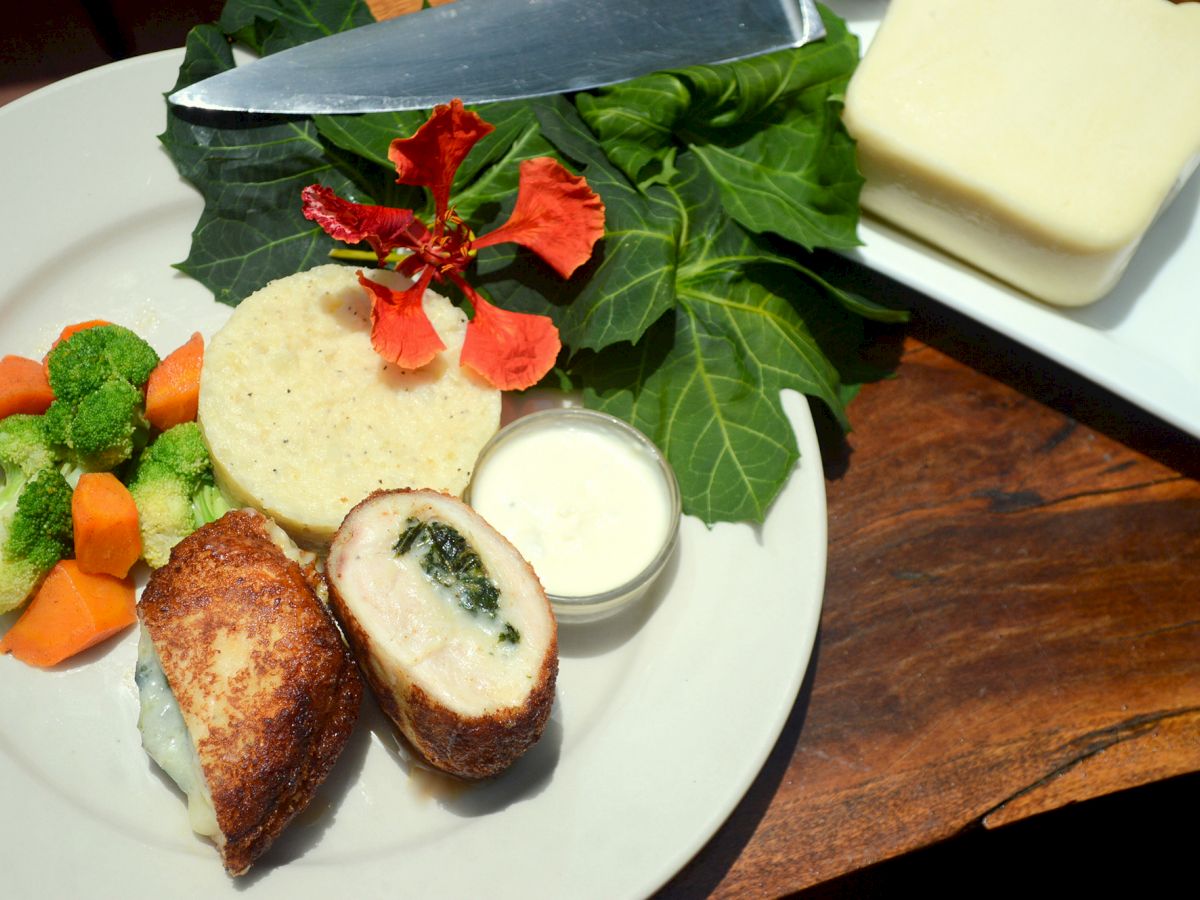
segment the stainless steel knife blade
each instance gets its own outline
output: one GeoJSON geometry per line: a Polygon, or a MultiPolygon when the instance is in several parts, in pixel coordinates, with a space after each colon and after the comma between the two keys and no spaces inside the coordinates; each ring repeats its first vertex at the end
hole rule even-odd
{"type": "Polygon", "coordinates": [[[306,115],[371,112],[428,108],[457,97],[468,103],[484,103],[600,87],[657,71],[691,65],[727,62],[803,44],[824,36],[824,28],[813,0],[726,0],[705,5],[692,0],[457,0],[451,3],[336,34],[244,64],[176,91],[167,98],[174,105],[207,110],[306,115]]]}

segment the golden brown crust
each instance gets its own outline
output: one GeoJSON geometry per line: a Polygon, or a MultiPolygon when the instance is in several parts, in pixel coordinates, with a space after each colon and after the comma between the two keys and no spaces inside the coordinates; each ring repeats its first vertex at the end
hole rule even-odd
{"type": "Polygon", "coordinates": [[[165,673],[196,746],[224,841],[220,851],[229,874],[243,874],[309,801],[344,748],[356,722],[363,684],[332,617],[316,597],[304,571],[271,541],[257,512],[233,511],[177,544],[167,565],[154,572],[139,604],[139,613],[156,646],[165,673]]]}
{"type": "Polygon", "coordinates": [[[466,779],[479,779],[494,776],[509,767],[541,737],[553,704],[558,667],[557,638],[553,638],[547,651],[535,686],[523,706],[499,710],[485,716],[465,717],[449,710],[416,685],[381,669],[369,635],[361,626],[331,582],[330,599],[360,662],[362,671],[381,708],[421,756],[438,769],[466,779]]]}
{"type": "MultiPolygon", "coordinates": [[[[403,673],[389,671],[374,648],[370,634],[361,626],[331,577],[328,581],[330,601],[372,691],[383,710],[419,754],[434,767],[458,777],[475,780],[494,776],[505,770],[541,738],[554,701],[558,668],[557,626],[550,612],[552,631],[535,683],[522,706],[505,708],[482,716],[464,716],[447,708],[415,684],[403,673]]],[[[394,493],[432,493],[407,489],[375,491],[351,510],[347,518],[379,496],[394,493]]],[[[532,581],[541,588],[536,575],[526,561],[525,566],[532,581]]]]}

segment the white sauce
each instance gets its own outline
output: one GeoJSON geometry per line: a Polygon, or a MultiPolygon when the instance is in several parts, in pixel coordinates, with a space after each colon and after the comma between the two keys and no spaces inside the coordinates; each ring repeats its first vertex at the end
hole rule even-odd
{"type": "Polygon", "coordinates": [[[548,593],[560,596],[587,596],[617,588],[638,575],[656,558],[671,530],[672,498],[662,469],[647,449],[633,438],[603,424],[578,419],[568,422],[552,419],[520,429],[497,445],[481,460],[470,490],[471,505],[530,562],[548,593]]]}

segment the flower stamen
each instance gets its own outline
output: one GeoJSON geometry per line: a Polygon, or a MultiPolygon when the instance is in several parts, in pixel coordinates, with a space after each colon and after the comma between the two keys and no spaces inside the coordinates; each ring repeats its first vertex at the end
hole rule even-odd
{"type": "Polygon", "coordinates": [[[416,359],[432,360],[431,328],[419,302],[413,302],[431,281],[452,281],[470,299],[474,312],[460,356],[460,364],[468,365],[500,389],[523,389],[537,383],[552,367],[562,346],[550,317],[505,311],[494,306],[469,286],[463,275],[481,248],[512,241],[533,251],[566,279],[590,257],[595,243],[604,235],[604,204],[585,182],[548,156],[521,162],[517,201],[507,223],[478,238],[450,204],[449,191],[457,169],[475,143],[494,129],[457,99],[436,109],[412,137],[392,141],[388,155],[396,167],[398,183],[427,187],[433,194],[435,209],[432,231],[416,218],[414,211],[351,203],[320,185],[311,185],[302,191],[303,213],[338,241],[370,244],[382,267],[397,248],[412,251],[394,266],[401,274],[419,279],[408,292],[379,291],[360,276],[372,299],[372,344],[388,360],[412,368],[416,359]]]}

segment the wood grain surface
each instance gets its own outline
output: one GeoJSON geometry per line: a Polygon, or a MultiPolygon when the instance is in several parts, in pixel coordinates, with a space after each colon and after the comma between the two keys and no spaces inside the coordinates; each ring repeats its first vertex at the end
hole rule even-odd
{"type": "Polygon", "coordinates": [[[822,436],[830,519],[829,569],[820,630],[808,680],[765,776],[705,850],[662,892],[663,896],[772,897],[803,889],[979,827],[992,828],[1041,812],[1200,768],[1200,483],[1200,444],[1028,350],[881,278],[839,262],[829,267],[869,295],[888,297],[915,310],[913,323],[892,336],[901,341],[895,378],[865,387],[849,409],[854,431],[844,442],[830,429],[822,436]]]}

